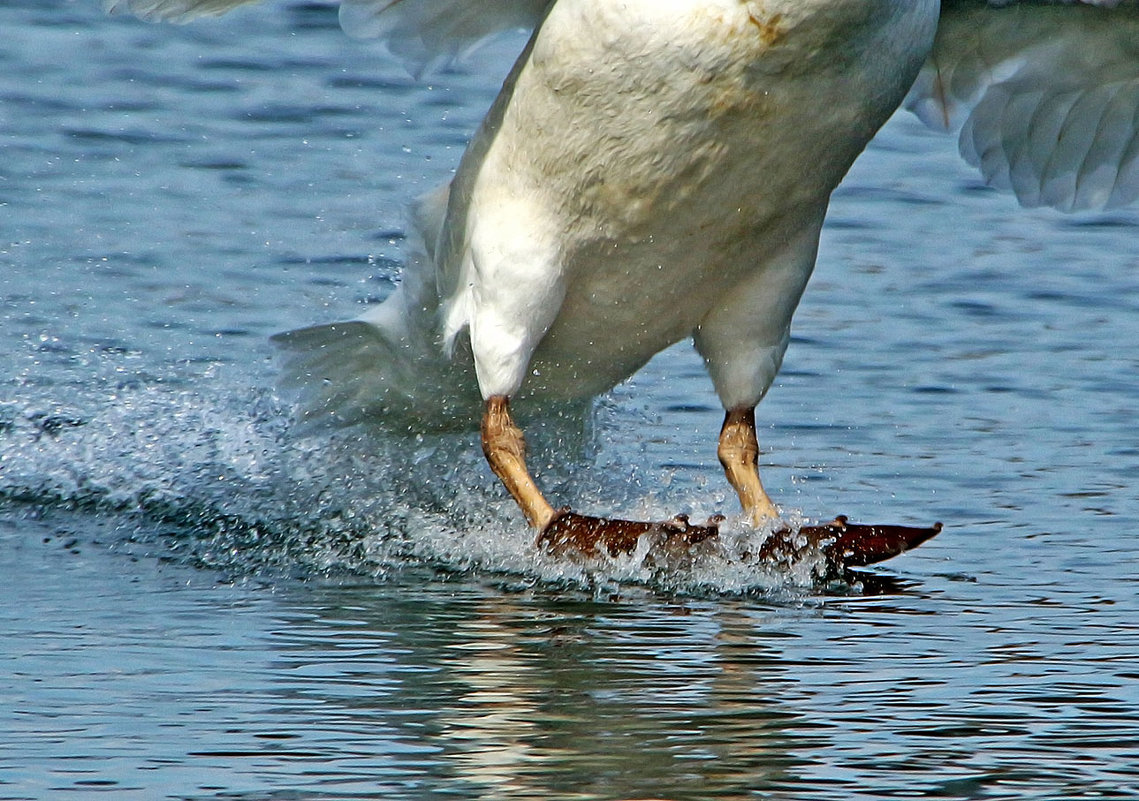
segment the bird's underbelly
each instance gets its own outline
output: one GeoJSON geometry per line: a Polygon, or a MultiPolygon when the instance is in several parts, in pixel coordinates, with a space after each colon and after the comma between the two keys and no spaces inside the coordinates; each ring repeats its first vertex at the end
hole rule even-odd
{"type": "MultiPolygon", "coordinates": [[[[692,335],[700,325],[736,294],[740,283],[761,278],[767,262],[783,242],[792,240],[803,224],[814,217],[772,213],[763,219],[748,217],[735,208],[713,216],[687,214],[688,225],[668,214],[662,215],[660,231],[652,231],[636,239],[592,241],[566,260],[566,293],[559,312],[532,357],[527,390],[573,397],[600,393],[632,374],[656,353],[692,335]]],[[[772,279],[771,293],[783,290],[783,276],[772,279]]],[[[790,323],[789,319],[774,321],[774,328],[783,329],[790,323]]],[[[808,274],[812,265],[808,262],[802,266],[808,274]]]]}
{"type": "MultiPolygon", "coordinates": [[[[781,145],[758,145],[754,138],[764,135],[763,125],[709,125],[707,114],[700,114],[699,125],[680,122],[646,131],[635,146],[626,146],[618,158],[606,160],[584,147],[569,160],[581,168],[567,184],[548,220],[560,249],[557,273],[564,293],[557,313],[537,344],[522,390],[562,397],[582,397],[602,392],[628,377],[662,349],[687,338],[746,282],[753,283],[783,247],[817,222],[836,177],[829,174],[800,174],[794,168],[777,177],[771,165],[804,161],[806,149],[781,145]]],[[[772,323],[781,331],[790,324],[791,304],[784,319],[772,323]]],[[[772,293],[783,290],[782,276],[772,284],[772,293]]],[[[813,265],[809,260],[801,266],[807,274],[813,265]]]]}
{"type": "Polygon", "coordinates": [[[622,268],[611,272],[593,272],[587,280],[573,286],[553,325],[542,339],[532,358],[526,389],[540,389],[562,396],[595,394],[612,386],[637,370],[654,354],[689,335],[700,319],[715,304],[716,296],[696,278],[686,293],[674,280],[677,276],[663,277],[663,268],[644,262],[633,264],[626,261],[622,268]],[[660,285],[648,285],[654,278],[659,278],[660,285]]]}
{"type": "MultiPolygon", "coordinates": [[[[689,88],[682,104],[686,113],[655,120],[650,109],[637,121],[636,137],[625,137],[617,148],[595,147],[596,135],[560,144],[572,172],[544,171],[545,187],[558,186],[548,219],[560,248],[558,270],[564,293],[559,310],[535,350],[525,388],[563,396],[583,396],[605,391],[637,370],[657,352],[688,337],[745,283],[763,282],[763,272],[784,247],[816,224],[844,167],[807,168],[820,145],[809,138],[789,136],[790,116],[764,105],[773,102],[742,82],[727,81],[689,88]]],[[[772,327],[782,330],[789,324],[793,303],[772,327]]],[[[771,293],[782,292],[785,282],[782,275],[771,282],[771,293]]],[[[808,274],[814,263],[807,261],[801,268],[808,274]]]]}

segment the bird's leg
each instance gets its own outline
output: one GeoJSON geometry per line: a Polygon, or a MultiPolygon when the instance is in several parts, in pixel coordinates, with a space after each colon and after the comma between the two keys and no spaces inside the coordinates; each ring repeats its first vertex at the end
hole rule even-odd
{"type": "Polygon", "coordinates": [[[719,439],[718,456],[729,482],[738,494],[742,507],[753,525],[759,526],[772,519],[778,519],[778,512],[763,487],[758,472],[759,449],[756,436],[754,407],[732,409],[727,411],[719,439]]]}
{"type": "MultiPolygon", "coordinates": [[[[513,422],[505,394],[488,398],[481,427],[483,449],[489,464],[521,508],[529,524],[538,530],[537,545],[548,553],[576,555],[586,557],[631,555],[637,551],[644,536],[652,538],[650,547],[665,558],[689,553],[693,547],[718,536],[718,517],[703,525],[692,525],[684,515],[657,524],[586,516],[552,508],[538,489],[525,464],[525,444],[522,432],[513,422]]],[[[841,576],[846,568],[878,562],[913,547],[941,531],[940,523],[929,529],[851,524],[842,516],[829,525],[801,527],[793,535],[787,527],[778,529],[762,544],[758,557],[783,566],[809,555],[823,553],[827,578],[841,576]]],[[[759,479],[757,465],[759,451],[755,433],[754,408],[729,410],[721,433],[718,452],[727,475],[752,523],[758,525],[778,516],[759,479]]]]}
{"type": "Polygon", "coordinates": [[[484,453],[493,472],[497,475],[521,509],[530,525],[543,532],[557,514],[536,485],[525,464],[525,443],[522,432],[515,424],[510,414],[508,398],[502,394],[487,399],[481,426],[481,439],[484,453]]]}

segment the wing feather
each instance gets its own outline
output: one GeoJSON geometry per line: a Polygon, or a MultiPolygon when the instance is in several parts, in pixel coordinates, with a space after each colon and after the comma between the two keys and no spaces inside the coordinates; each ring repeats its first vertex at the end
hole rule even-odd
{"type": "Polygon", "coordinates": [[[1008,3],[946,2],[934,50],[905,104],[929,125],[959,131],[959,149],[965,161],[979,168],[987,183],[1012,190],[1024,206],[1048,206],[1064,211],[1102,209],[1133,203],[1139,196],[1139,167],[1136,163],[1139,128],[1139,3],[1101,0],[1088,3],[1008,3]]]}
{"type": "Polygon", "coordinates": [[[148,21],[157,22],[187,22],[195,18],[206,16],[219,16],[237,7],[259,1],[257,0],[104,0],[103,6],[107,12],[113,14],[131,14],[148,21]]]}
{"type": "MultiPolygon", "coordinates": [[[[388,49],[416,72],[431,64],[448,61],[462,54],[493,35],[512,29],[532,30],[538,26],[553,0],[341,0],[339,12],[341,26],[351,36],[358,38],[377,38],[384,41],[388,49]]],[[[112,14],[131,14],[152,22],[187,22],[197,17],[221,15],[233,9],[260,0],[103,0],[105,9],[112,14]]]]}
{"type": "Polygon", "coordinates": [[[340,24],[349,35],[359,38],[381,38],[390,51],[414,67],[421,68],[432,62],[454,58],[494,34],[513,29],[531,30],[538,26],[552,0],[342,0],[340,8],[340,24]]]}

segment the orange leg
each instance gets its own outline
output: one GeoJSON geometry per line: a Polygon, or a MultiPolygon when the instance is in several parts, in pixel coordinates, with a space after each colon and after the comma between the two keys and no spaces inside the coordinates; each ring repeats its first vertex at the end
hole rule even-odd
{"type": "Polygon", "coordinates": [[[525,443],[522,432],[515,424],[510,414],[508,397],[499,395],[487,399],[481,427],[481,437],[484,454],[491,468],[505,486],[519,506],[531,526],[542,532],[554,518],[556,513],[536,485],[525,464],[525,443]]]}
{"type": "Polygon", "coordinates": [[[734,409],[727,412],[719,439],[718,456],[729,482],[738,494],[742,507],[753,525],[759,526],[770,520],[778,518],[778,511],[763,488],[758,471],[759,449],[756,436],[754,407],[743,409],[734,409]]]}

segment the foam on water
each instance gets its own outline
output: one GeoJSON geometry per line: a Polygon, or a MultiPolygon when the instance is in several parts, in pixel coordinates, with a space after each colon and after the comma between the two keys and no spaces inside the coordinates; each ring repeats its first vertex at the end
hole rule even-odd
{"type": "MultiPolygon", "coordinates": [[[[725,593],[782,592],[814,585],[810,561],[779,574],[749,558],[765,536],[729,519],[719,543],[689,558],[664,564],[650,556],[646,542],[634,555],[584,562],[549,556],[534,548],[533,535],[485,465],[474,433],[410,437],[361,427],[297,439],[290,431],[288,406],[266,389],[226,392],[217,367],[195,388],[153,387],[121,390],[83,410],[56,405],[49,400],[9,402],[0,407],[0,502],[29,516],[83,510],[114,522],[110,546],[184,562],[236,576],[273,571],[311,576],[342,572],[377,575],[411,565],[428,565],[446,572],[481,572],[514,576],[528,582],[563,583],[609,593],[625,585],[645,585],[669,592],[725,593]]],[[[647,493],[638,470],[593,458],[578,421],[554,421],[534,426],[537,455],[546,459],[542,482],[593,511],[653,519],[687,508],[697,520],[725,498],[680,488],[658,496],[647,493]],[[582,500],[582,490],[592,486],[605,488],[582,500]],[[560,470],[551,460],[569,456],[560,470]]]]}

